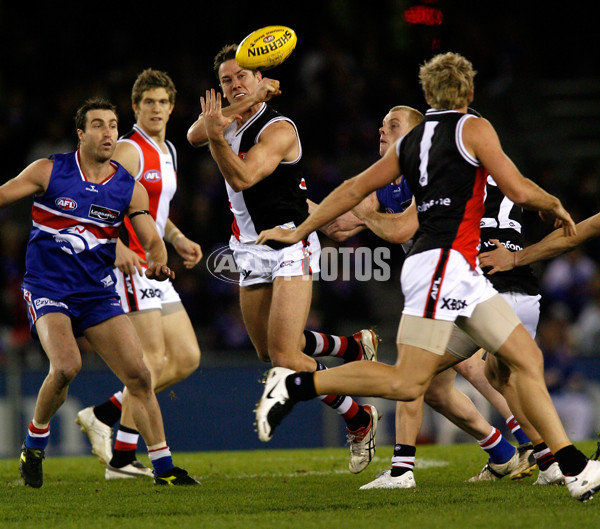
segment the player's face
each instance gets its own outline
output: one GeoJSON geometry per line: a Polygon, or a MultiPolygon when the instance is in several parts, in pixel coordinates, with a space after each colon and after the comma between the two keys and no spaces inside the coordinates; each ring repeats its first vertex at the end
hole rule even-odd
{"type": "Polygon", "coordinates": [[[104,162],[111,159],[115,149],[118,137],[118,121],[115,113],[110,110],[96,109],[87,112],[85,130],[79,130],[80,150],[84,152],[94,160],[100,162],[104,162]]]}
{"type": "Polygon", "coordinates": [[[230,104],[243,98],[253,93],[257,88],[262,78],[260,72],[255,73],[250,70],[242,69],[234,59],[222,63],[219,69],[219,75],[220,83],[223,94],[230,104]]]}
{"type": "Polygon", "coordinates": [[[143,130],[151,135],[159,134],[164,131],[174,106],[169,100],[169,96],[165,88],[160,87],[144,91],[138,104],[133,103],[133,109],[137,119],[137,123],[143,130]]]}
{"type": "Polygon", "coordinates": [[[403,111],[394,111],[388,113],[383,120],[382,125],[379,130],[380,140],[379,152],[382,157],[392,145],[400,138],[408,132],[410,128],[407,122],[406,113],[403,111]]]}

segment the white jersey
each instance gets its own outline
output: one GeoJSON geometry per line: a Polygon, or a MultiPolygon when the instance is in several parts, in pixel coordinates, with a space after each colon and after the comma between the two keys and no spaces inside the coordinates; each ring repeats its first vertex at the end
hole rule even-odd
{"type": "MultiPolygon", "coordinates": [[[[161,237],[164,237],[165,226],[169,215],[170,202],[175,194],[177,186],[177,164],[176,151],[173,145],[167,140],[164,141],[168,148],[168,152],[164,153],[152,138],[141,129],[138,125],[134,125],[133,129],[127,134],[120,138],[118,142],[127,142],[135,147],[139,153],[140,165],[140,170],[137,175],[133,175],[148,191],[150,206],[150,213],[154,219],[161,237]]],[[[130,239],[133,231],[128,229],[130,239]]]]}

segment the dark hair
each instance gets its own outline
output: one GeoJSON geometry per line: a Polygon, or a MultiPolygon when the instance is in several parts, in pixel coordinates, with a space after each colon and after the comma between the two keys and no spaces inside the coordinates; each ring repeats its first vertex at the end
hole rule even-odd
{"type": "Polygon", "coordinates": [[[235,58],[236,53],[238,46],[237,44],[228,44],[223,47],[215,56],[213,69],[218,81],[219,79],[219,69],[222,64],[227,61],[235,58]]]}
{"type": "Polygon", "coordinates": [[[92,110],[109,110],[113,112],[118,119],[116,108],[110,101],[99,97],[95,97],[87,100],[84,103],[77,111],[75,119],[76,130],[81,130],[85,131],[86,119],[87,113],[92,110]]]}
{"type": "Polygon", "coordinates": [[[137,104],[141,101],[144,91],[145,91],[157,88],[164,88],[166,90],[171,104],[175,103],[176,88],[170,76],[165,72],[148,68],[139,74],[133,86],[131,95],[132,103],[137,104]]]}

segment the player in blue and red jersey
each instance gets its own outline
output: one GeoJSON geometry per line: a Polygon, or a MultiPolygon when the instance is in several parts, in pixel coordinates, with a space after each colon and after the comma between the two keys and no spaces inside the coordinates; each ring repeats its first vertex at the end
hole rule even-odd
{"type": "Polygon", "coordinates": [[[49,438],[49,422],[66,398],[69,385],[81,368],[81,355],[75,339],[83,335],[129,390],[135,422],[146,441],[157,484],[192,485],[198,484],[186,471],[173,465],[171,453],[166,443],[161,412],[152,388],[150,373],[143,361],[141,346],[135,330],[123,312],[116,292],[113,268],[118,233],[124,218],[128,216],[146,252],[148,277],[164,280],[175,276],[168,266],[166,249],[148,212],[148,194],[124,168],[111,160],[118,138],[118,121],[114,106],[105,100],[91,99],[77,111],[76,124],[79,143],[77,151],[35,161],[17,176],[0,187],[0,206],[5,206],[27,196],[34,196],[32,211],[33,223],[27,249],[23,290],[33,335],[38,338],[50,362],[50,370],[39,391],[32,420],[21,451],[19,470],[26,484],[37,489],[43,485],[42,463],[49,438]]]}

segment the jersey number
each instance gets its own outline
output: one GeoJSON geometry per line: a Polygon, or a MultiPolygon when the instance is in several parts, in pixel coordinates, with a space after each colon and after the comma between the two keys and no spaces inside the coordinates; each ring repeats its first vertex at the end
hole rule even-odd
{"type": "Polygon", "coordinates": [[[434,131],[438,124],[438,122],[426,122],[422,139],[420,145],[420,164],[419,168],[420,172],[419,183],[424,188],[428,183],[428,174],[427,170],[429,158],[429,151],[431,147],[434,131]]]}

